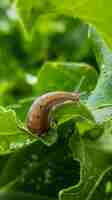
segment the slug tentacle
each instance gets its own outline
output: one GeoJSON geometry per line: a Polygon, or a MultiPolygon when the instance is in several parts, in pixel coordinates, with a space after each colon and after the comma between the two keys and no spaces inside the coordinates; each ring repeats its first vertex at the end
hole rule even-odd
{"type": "Polygon", "coordinates": [[[69,100],[75,102],[76,104],[79,100],[79,93],[69,92],[59,91],[57,92],[51,92],[41,96],[36,99],[32,105],[29,111],[27,119],[27,126],[29,130],[33,133],[37,134],[38,135],[42,135],[46,133],[47,133],[49,126],[49,113],[52,108],[57,105],[61,103],[63,103],[69,100]]]}

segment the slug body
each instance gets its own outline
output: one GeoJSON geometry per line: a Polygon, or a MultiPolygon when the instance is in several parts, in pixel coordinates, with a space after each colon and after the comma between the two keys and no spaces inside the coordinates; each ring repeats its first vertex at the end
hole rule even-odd
{"type": "Polygon", "coordinates": [[[27,126],[29,130],[33,133],[37,134],[38,135],[45,135],[47,133],[49,126],[49,113],[51,109],[55,106],[61,104],[59,103],[63,103],[67,101],[72,101],[76,103],[79,101],[79,95],[78,93],[68,92],[61,91],[57,92],[51,92],[41,96],[36,99],[32,105],[29,111],[27,118],[27,126]]]}

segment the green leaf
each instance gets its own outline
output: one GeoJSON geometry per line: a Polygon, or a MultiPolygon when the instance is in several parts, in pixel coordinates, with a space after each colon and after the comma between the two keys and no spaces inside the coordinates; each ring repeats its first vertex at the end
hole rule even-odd
{"type": "Polygon", "coordinates": [[[68,149],[65,140],[59,140],[57,143],[49,147],[45,145],[40,141],[38,141],[34,143],[30,146],[20,150],[21,151],[17,152],[10,157],[0,176],[0,191],[5,193],[9,192],[23,192],[32,193],[38,195],[41,199],[41,195],[43,198],[43,194],[51,200],[57,198],[58,191],[64,187],[65,186],[66,187],[74,183],[74,184],[78,182],[79,176],[79,163],[78,163],[72,159],[70,155],[67,153],[68,149]],[[68,170],[71,168],[71,171],[68,170]]]}
{"type": "Polygon", "coordinates": [[[19,149],[25,146],[25,145],[29,145],[31,143],[36,139],[27,132],[27,130],[25,133],[24,129],[18,128],[22,126],[20,126],[18,120],[17,122],[16,113],[12,110],[7,110],[1,107],[0,110],[0,154],[4,154],[11,153],[11,152],[19,149]]]}
{"type": "Polygon", "coordinates": [[[51,146],[56,143],[58,136],[57,130],[56,127],[54,128],[49,128],[51,129],[47,132],[49,133],[46,133],[46,136],[42,138],[40,138],[40,141],[42,141],[44,145],[45,144],[47,146],[51,146]]]}
{"type": "Polygon", "coordinates": [[[33,97],[29,98],[24,98],[19,101],[18,104],[10,105],[6,108],[11,109],[15,111],[19,120],[20,120],[24,123],[24,127],[25,126],[27,115],[29,109],[31,105],[35,99],[37,97],[33,97]]]}
{"type": "MultiPolygon", "coordinates": [[[[5,168],[4,168],[0,177],[0,188],[1,192],[14,191],[20,191],[20,186],[24,192],[24,188],[27,188],[29,183],[31,184],[31,191],[35,189],[34,185],[36,184],[36,189],[39,195],[43,194],[43,190],[45,190],[44,194],[50,197],[51,191],[49,194],[49,188],[53,187],[52,192],[52,197],[55,198],[59,190],[65,186],[67,187],[78,182],[79,178],[79,164],[77,164],[77,161],[73,161],[70,153],[68,148],[66,134],[67,133],[70,134],[69,137],[72,135],[69,132],[71,124],[70,120],[73,120],[73,123],[78,122],[78,129],[80,132],[80,119],[82,124],[82,121],[80,117],[85,117],[85,119],[89,119],[92,123],[92,127],[95,125],[94,119],[89,110],[82,104],[66,103],[54,109],[51,113],[51,117],[57,121],[57,126],[58,136],[57,138],[57,132],[56,135],[52,126],[49,133],[47,137],[39,139],[39,137],[36,142],[29,143],[28,147],[21,148],[19,152],[16,151],[10,158],[5,168]],[[63,127],[66,127],[66,132],[65,134],[63,127]],[[48,174],[43,176],[47,179],[42,178],[44,173],[48,174]],[[67,128],[66,126],[67,122],[68,123],[67,128]],[[41,175],[41,181],[39,180],[41,175]],[[57,181],[59,177],[60,181],[57,181]],[[73,170],[68,170],[71,168],[73,170]],[[34,181],[32,183],[32,178],[34,181]],[[32,173],[34,174],[32,177],[32,173]],[[51,172],[48,171],[51,170],[51,172]],[[36,182],[35,180],[36,176],[36,182]],[[61,135],[60,133],[61,130],[61,135]],[[58,165],[58,170],[57,168],[58,165]],[[64,171],[63,169],[64,166],[64,171]]],[[[88,130],[88,127],[86,123],[83,132],[88,131],[91,127],[90,126],[88,130]]],[[[74,125],[73,131],[75,127],[74,125]]]]}
{"type": "Polygon", "coordinates": [[[28,30],[29,30],[29,28],[28,24],[34,25],[38,15],[43,13],[46,14],[51,13],[51,14],[55,13],[55,14],[59,13],[64,14],[70,16],[78,17],[82,19],[86,22],[94,24],[97,28],[102,34],[107,41],[110,46],[112,47],[112,43],[111,34],[112,30],[110,25],[111,23],[112,18],[111,11],[112,4],[111,0],[106,0],[108,1],[102,0],[97,0],[90,2],[92,1],[86,0],[69,0],[71,1],[64,0],[60,2],[59,0],[54,1],[48,0],[44,2],[39,1],[37,2],[31,1],[29,0],[27,3],[27,8],[26,5],[26,1],[24,0],[18,0],[17,7],[25,25],[28,30]]]}
{"type": "Polygon", "coordinates": [[[13,135],[17,133],[17,128],[16,115],[14,111],[12,110],[8,110],[8,111],[3,109],[3,112],[1,109],[0,114],[0,135],[13,135]]]}
{"type": "MultiPolygon", "coordinates": [[[[41,195],[30,194],[22,192],[1,192],[0,194],[0,198],[3,200],[20,200],[18,199],[25,200],[38,200],[36,199],[43,200],[49,200],[49,198],[47,196],[41,195]]],[[[57,199],[53,199],[51,200],[55,200],[57,199]]]]}
{"type": "Polygon", "coordinates": [[[98,30],[102,33],[103,37],[107,40],[108,44],[112,47],[112,41],[111,36],[112,30],[110,25],[111,23],[112,18],[111,11],[112,4],[111,0],[106,0],[108,1],[102,0],[101,1],[99,0],[92,1],[86,0],[76,0],[75,2],[72,0],[68,2],[65,0],[63,2],[63,10],[68,11],[70,14],[72,11],[72,15],[77,16],[78,16],[84,20],[89,23],[91,23],[95,25],[97,29],[98,30]],[[68,5],[68,10],[67,8],[68,5]]]}
{"type": "Polygon", "coordinates": [[[85,97],[86,99],[91,90],[93,90],[96,84],[97,78],[97,74],[96,70],[89,65],[88,65],[84,63],[72,63],[68,62],[63,63],[55,62],[48,62],[42,67],[38,76],[38,86],[37,90],[40,95],[49,91],[61,90],[70,91],[74,91],[83,92],[85,93],[85,97]],[[93,76],[94,78],[94,79],[92,78],[93,76]],[[54,75],[55,73],[55,77],[54,75]]]}
{"type": "Polygon", "coordinates": [[[65,123],[70,121],[71,120],[75,121],[76,125],[77,128],[80,134],[82,135],[88,130],[92,129],[95,125],[96,124],[94,120],[94,118],[90,111],[89,111],[87,107],[80,103],[76,104],[75,104],[71,102],[67,102],[69,103],[65,103],[56,107],[51,113],[51,118],[55,120],[53,121],[56,122],[57,126],[58,127],[59,127],[65,124],[65,123]]]}
{"type": "Polygon", "coordinates": [[[95,89],[92,93],[88,99],[88,100],[87,104],[92,108],[104,107],[106,105],[112,104],[112,93],[110,92],[112,87],[112,53],[105,43],[104,41],[99,35],[96,31],[95,28],[91,27],[90,26],[90,30],[89,34],[90,34],[91,45],[93,49],[96,59],[100,71],[100,75],[95,89]]]}
{"type": "Polygon", "coordinates": [[[68,103],[61,104],[55,108],[54,109],[51,113],[51,117],[53,117],[58,123],[59,126],[63,121],[63,123],[70,119],[71,119],[76,116],[76,117],[81,116],[91,120],[94,121],[94,119],[93,115],[92,115],[90,110],[84,105],[81,103],[80,102],[76,104],[77,103],[70,102],[66,102],[68,103]]]}
{"type": "MultiPolygon", "coordinates": [[[[59,193],[59,199],[62,200],[68,199],[73,200],[71,199],[82,200],[92,200],[103,199],[108,197],[108,194],[106,194],[106,190],[103,188],[106,187],[107,180],[111,180],[111,173],[108,172],[111,171],[112,165],[111,154],[112,156],[112,121],[110,120],[106,122],[105,121],[104,130],[101,135],[98,138],[94,140],[87,137],[85,137],[81,138],[77,132],[74,133],[70,139],[70,143],[69,144],[73,153],[74,160],[75,159],[81,160],[80,161],[81,170],[80,172],[81,178],[80,176],[80,181],[78,184],[63,190],[59,193]],[[106,176],[107,172],[109,174],[106,176]],[[110,178],[106,178],[109,177],[110,175],[110,178]]],[[[90,130],[90,134],[92,134],[92,130],[90,130]]]]}

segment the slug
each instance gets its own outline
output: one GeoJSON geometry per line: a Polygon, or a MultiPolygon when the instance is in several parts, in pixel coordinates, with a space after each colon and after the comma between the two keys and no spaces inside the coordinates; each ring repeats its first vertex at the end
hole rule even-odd
{"type": "Polygon", "coordinates": [[[49,126],[49,113],[53,107],[60,104],[61,103],[63,103],[69,100],[75,102],[76,104],[79,100],[79,95],[78,93],[70,92],[58,91],[56,92],[50,92],[37,98],[32,105],[28,113],[27,120],[27,128],[33,133],[37,134],[39,136],[47,134],[47,133],[49,126]]]}

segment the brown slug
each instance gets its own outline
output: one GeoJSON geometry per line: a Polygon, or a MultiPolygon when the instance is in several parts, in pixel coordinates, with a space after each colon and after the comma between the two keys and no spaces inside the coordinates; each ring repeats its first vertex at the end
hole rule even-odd
{"type": "Polygon", "coordinates": [[[33,133],[37,134],[38,135],[45,135],[47,133],[49,126],[49,113],[51,109],[55,106],[65,102],[69,100],[75,102],[76,104],[79,100],[79,93],[69,92],[62,91],[58,91],[56,92],[50,92],[37,98],[32,105],[28,113],[27,120],[27,126],[29,130],[33,133]]]}

